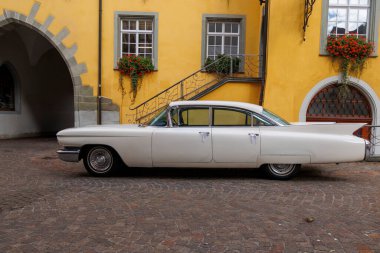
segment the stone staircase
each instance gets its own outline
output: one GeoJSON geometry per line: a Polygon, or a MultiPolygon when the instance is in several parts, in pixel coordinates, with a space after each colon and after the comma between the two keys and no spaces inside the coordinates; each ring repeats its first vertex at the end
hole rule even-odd
{"type": "MultiPolygon", "coordinates": [[[[97,124],[97,97],[92,94],[94,94],[93,87],[89,86],[80,86],[78,91],[79,96],[74,97],[74,106],[76,110],[76,115],[78,126],[81,126],[97,124]]],[[[102,112],[102,124],[120,124],[119,106],[113,103],[111,99],[102,96],[102,102],[101,106],[102,112]]]]}

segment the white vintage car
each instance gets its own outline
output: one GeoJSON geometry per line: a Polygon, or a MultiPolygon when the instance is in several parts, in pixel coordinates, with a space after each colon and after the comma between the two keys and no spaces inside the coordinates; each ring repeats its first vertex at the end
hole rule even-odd
{"type": "Polygon", "coordinates": [[[361,161],[365,159],[369,152],[369,142],[352,134],[364,125],[359,123],[351,124],[290,124],[284,120],[260,106],[247,103],[219,101],[181,101],[173,102],[147,125],[107,125],[72,128],[61,131],[57,134],[59,144],[64,148],[57,151],[61,160],[71,162],[77,162],[83,159],[84,165],[89,173],[97,176],[108,175],[123,165],[130,167],[187,167],[218,168],[253,168],[262,167],[272,177],[278,179],[289,179],[297,173],[301,164],[318,163],[335,163],[361,161]]]}

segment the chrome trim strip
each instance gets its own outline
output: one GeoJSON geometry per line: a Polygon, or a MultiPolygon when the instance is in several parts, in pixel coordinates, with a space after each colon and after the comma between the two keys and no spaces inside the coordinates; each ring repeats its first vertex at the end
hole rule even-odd
{"type": "Polygon", "coordinates": [[[80,154],[80,148],[72,148],[68,149],[64,148],[57,151],[58,156],[62,161],[71,162],[79,162],[80,160],[79,156],[80,154]]]}

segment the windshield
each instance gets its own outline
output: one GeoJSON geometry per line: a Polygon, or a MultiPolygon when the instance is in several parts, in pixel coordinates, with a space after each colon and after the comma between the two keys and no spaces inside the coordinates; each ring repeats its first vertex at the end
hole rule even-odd
{"type": "Polygon", "coordinates": [[[163,110],[148,123],[149,126],[167,126],[167,110],[163,110]]]}
{"type": "Polygon", "coordinates": [[[262,114],[270,119],[280,125],[290,125],[290,123],[288,123],[288,122],[277,115],[265,109],[264,108],[262,114]]]}

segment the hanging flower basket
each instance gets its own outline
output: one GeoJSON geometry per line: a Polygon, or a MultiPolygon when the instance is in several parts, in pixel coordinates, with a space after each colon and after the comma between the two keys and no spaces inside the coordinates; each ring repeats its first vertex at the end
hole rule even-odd
{"type": "Polygon", "coordinates": [[[370,55],[372,54],[374,47],[373,43],[367,42],[365,38],[360,36],[346,35],[339,36],[329,35],[327,41],[326,50],[332,57],[339,60],[340,71],[342,72],[342,84],[347,86],[349,77],[348,79],[349,74],[358,76],[360,74],[364,67],[365,62],[370,55]]]}
{"type": "Polygon", "coordinates": [[[138,87],[142,80],[145,74],[153,71],[154,67],[150,58],[146,58],[141,56],[132,55],[128,55],[121,58],[118,62],[118,69],[120,73],[120,87],[122,91],[122,95],[126,94],[125,93],[125,89],[122,82],[123,75],[129,76],[131,80],[131,91],[133,95],[132,101],[136,96],[138,87]]]}

